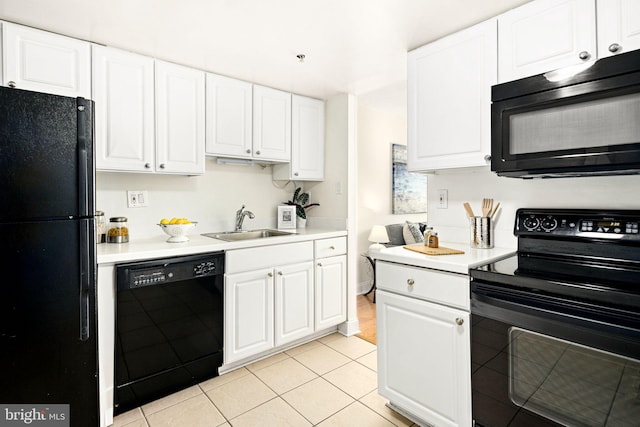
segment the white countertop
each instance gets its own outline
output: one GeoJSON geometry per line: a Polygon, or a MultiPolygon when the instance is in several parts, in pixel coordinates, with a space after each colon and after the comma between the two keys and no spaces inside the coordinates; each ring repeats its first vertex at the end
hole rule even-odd
{"type": "Polygon", "coordinates": [[[444,255],[428,255],[405,249],[403,246],[399,246],[383,249],[382,251],[371,256],[377,260],[387,261],[415,266],[458,273],[467,274],[470,268],[493,262],[511,255],[516,252],[516,248],[501,248],[495,247],[491,249],[473,249],[467,244],[443,242],[438,246],[461,250],[464,251],[464,254],[444,255]]]}
{"type": "MultiPolygon", "coordinates": [[[[195,254],[218,251],[279,244],[326,238],[338,237],[347,235],[346,230],[337,230],[314,228],[306,228],[293,230],[291,235],[232,242],[228,242],[203,236],[199,232],[189,236],[190,241],[182,243],[167,243],[168,236],[163,233],[155,237],[135,240],[122,244],[106,243],[97,245],[97,264],[105,264],[135,261],[149,259],[195,254]]],[[[206,233],[210,231],[202,231],[206,233]]]]}

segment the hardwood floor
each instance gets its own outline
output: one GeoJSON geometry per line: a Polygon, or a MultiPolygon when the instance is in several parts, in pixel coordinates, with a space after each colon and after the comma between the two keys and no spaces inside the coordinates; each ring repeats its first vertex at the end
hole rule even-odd
{"type": "Polygon", "coordinates": [[[367,296],[363,295],[357,295],[357,314],[361,333],[356,335],[357,336],[373,344],[376,344],[376,305],[372,302],[373,296],[373,292],[367,296]]]}

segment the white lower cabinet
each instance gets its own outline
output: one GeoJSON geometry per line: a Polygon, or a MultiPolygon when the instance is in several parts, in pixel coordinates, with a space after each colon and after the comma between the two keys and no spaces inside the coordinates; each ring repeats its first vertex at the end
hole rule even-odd
{"type": "Polygon", "coordinates": [[[313,331],[313,308],[311,298],[313,294],[313,241],[234,250],[226,252],[224,363],[229,364],[266,351],[309,334],[313,331]]]}
{"type": "Polygon", "coordinates": [[[250,272],[226,275],[225,280],[225,323],[224,350],[225,364],[272,348],[274,344],[274,302],[273,269],[263,269],[250,272]]]}
{"type": "MultiPolygon", "coordinates": [[[[376,268],[378,275],[378,289],[376,297],[378,373],[378,393],[390,400],[391,404],[416,420],[440,427],[471,426],[470,313],[462,309],[424,300],[430,287],[458,287],[469,280],[465,275],[453,274],[418,268],[414,268],[378,261],[376,268]],[[444,278],[444,283],[437,282],[440,275],[444,278]]],[[[459,306],[455,290],[452,305],[459,306]]]]}
{"type": "Polygon", "coordinates": [[[226,251],[225,280],[225,313],[224,364],[229,364],[241,361],[250,361],[252,356],[262,355],[271,350],[304,338],[320,331],[333,327],[346,320],[346,237],[317,240],[226,251]]]}
{"type": "Polygon", "coordinates": [[[346,299],[347,295],[346,284],[346,254],[334,257],[318,259],[316,263],[315,278],[315,323],[316,331],[333,326],[346,321],[346,299]]]}
{"type": "Polygon", "coordinates": [[[275,346],[279,346],[304,337],[314,332],[314,300],[313,261],[276,268],[275,277],[275,346]]]}

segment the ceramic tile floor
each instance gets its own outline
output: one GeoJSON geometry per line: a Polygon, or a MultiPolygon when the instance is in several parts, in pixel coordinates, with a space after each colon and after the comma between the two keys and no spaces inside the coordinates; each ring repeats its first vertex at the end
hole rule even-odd
{"type": "Polygon", "coordinates": [[[166,426],[197,427],[231,426],[235,427],[278,426],[343,426],[347,427],[406,426],[416,426],[408,420],[385,406],[386,400],[377,394],[376,359],[376,346],[355,336],[347,337],[335,333],[217,377],[118,416],[114,420],[114,427],[162,427],[166,426]]]}

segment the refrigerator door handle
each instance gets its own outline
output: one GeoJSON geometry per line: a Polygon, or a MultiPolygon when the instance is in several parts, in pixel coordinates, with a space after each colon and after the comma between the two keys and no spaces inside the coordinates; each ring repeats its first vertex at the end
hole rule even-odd
{"type": "Polygon", "coordinates": [[[87,341],[90,336],[90,292],[93,287],[91,283],[95,283],[95,269],[92,265],[94,259],[93,242],[92,236],[94,232],[93,227],[93,221],[82,221],[80,228],[79,242],[80,256],[80,284],[79,295],[80,333],[79,337],[81,341],[87,341]]]}
{"type": "Polygon", "coordinates": [[[94,213],[92,207],[92,202],[89,191],[93,191],[90,175],[93,171],[89,170],[93,163],[92,159],[89,163],[90,144],[92,144],[92,110],[90,102],[82,98],[77,98],[77,130],[78,152],[78,187],[79,185],[78,201],[79,215],[82,217],[92,216],[94,213]]]}

